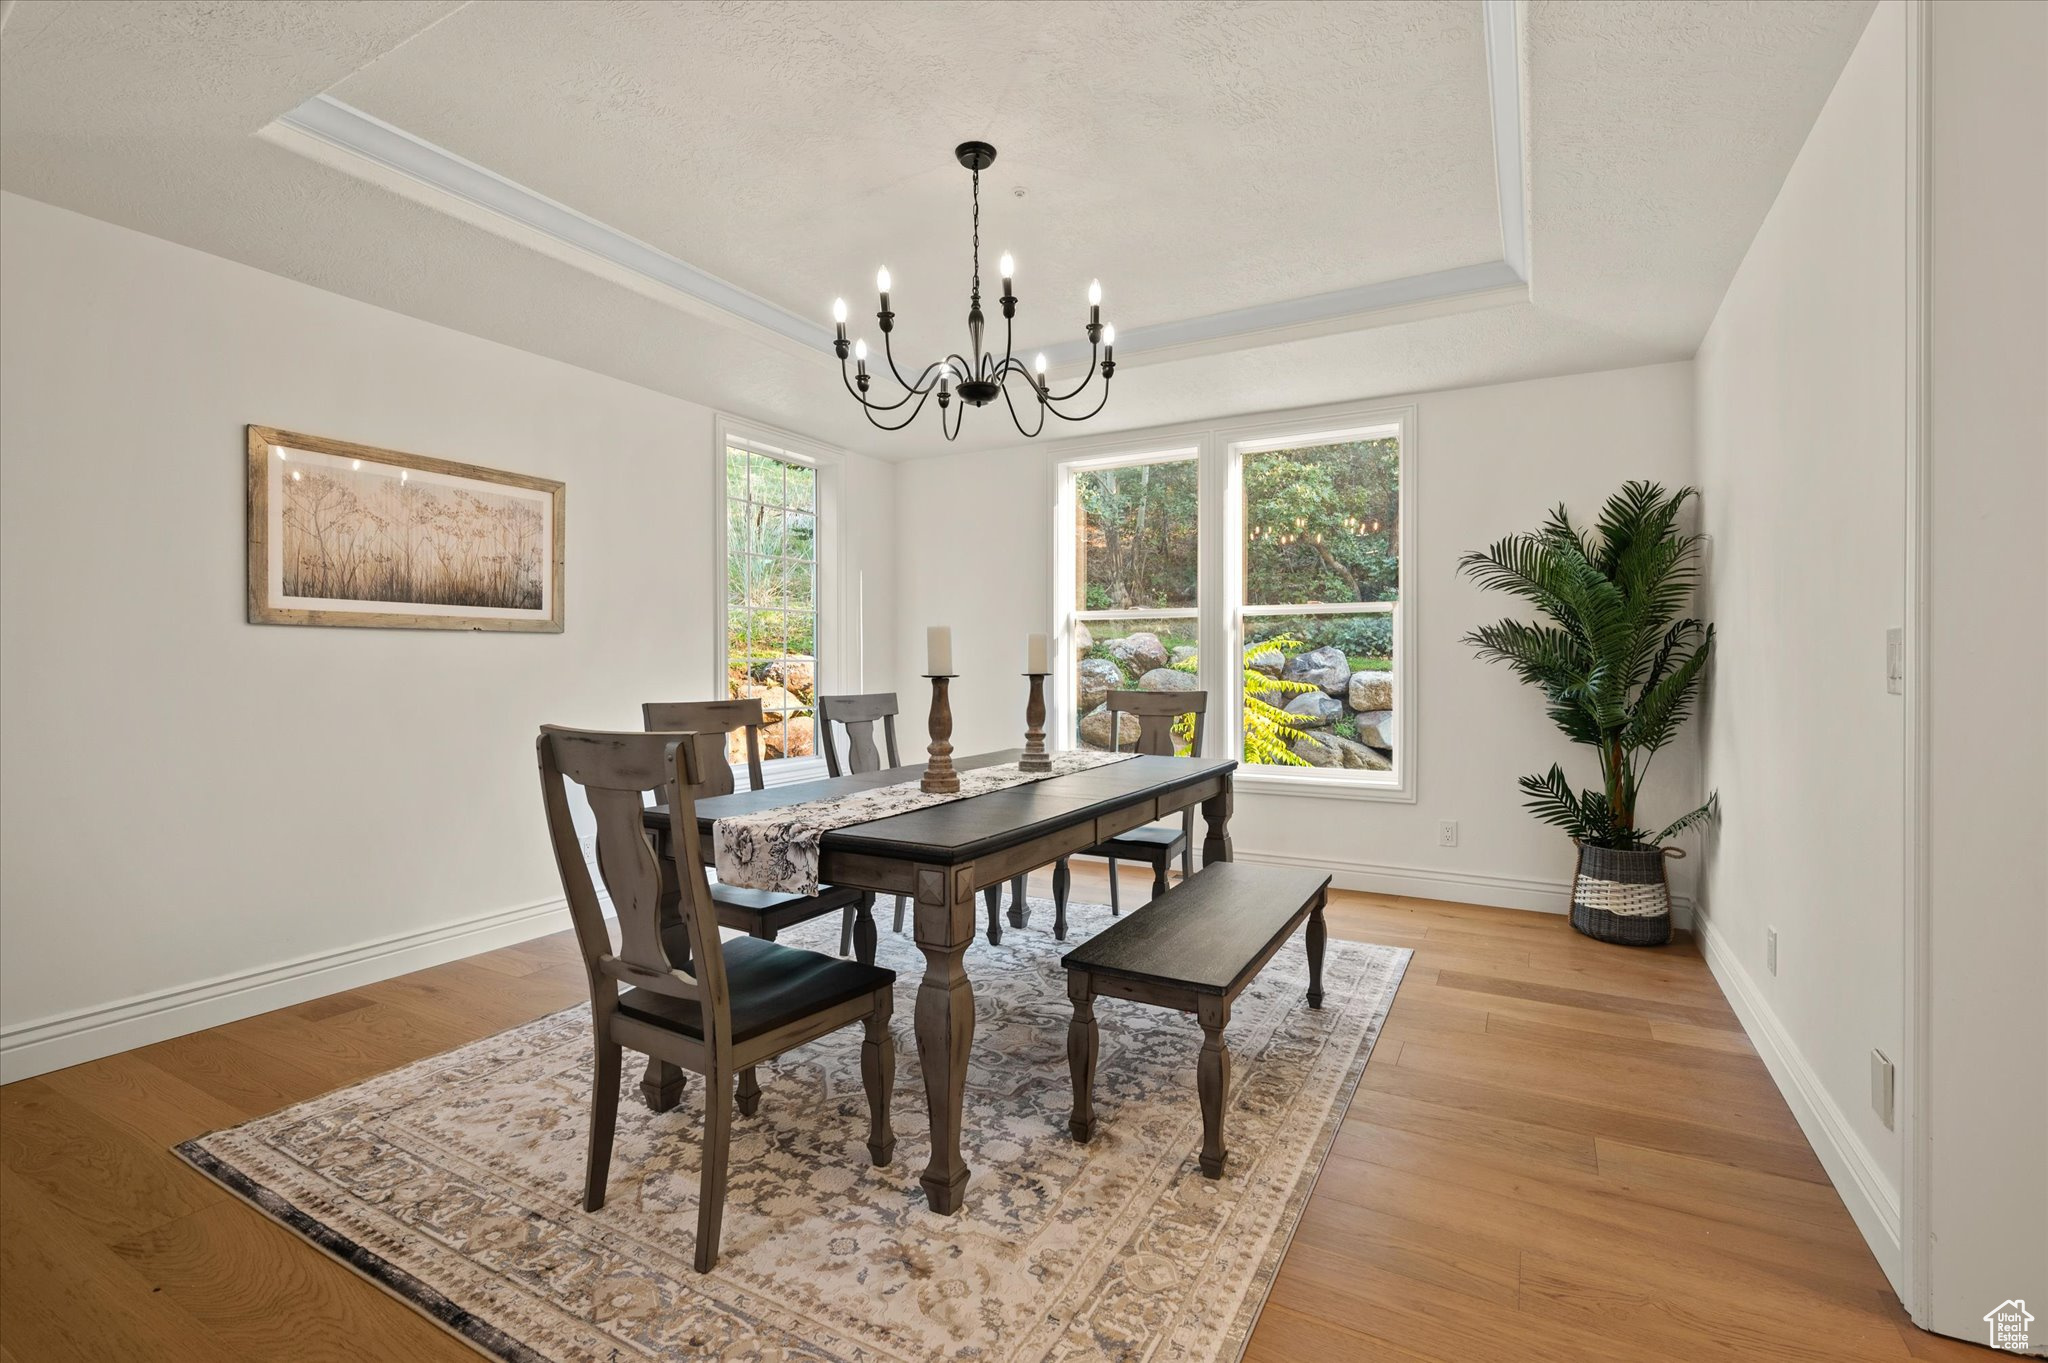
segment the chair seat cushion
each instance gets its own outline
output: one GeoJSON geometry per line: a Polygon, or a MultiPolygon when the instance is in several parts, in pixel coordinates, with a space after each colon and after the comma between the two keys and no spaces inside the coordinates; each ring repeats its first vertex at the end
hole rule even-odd
{"type": "Polygon", "coordinates": [[[1176,852],[1185,840],[1185,833],[1178,825],[1142,825],[1088,848],[1082,855],[1144,857],[1166,855],[1176,852]]]}
{"type": "MultiPolygon", "coordinates": [[[[736,938],[724,942],[723,948],[735,1041],[745,1041],[802,1018],[893,985],[894,971],[751,938],[736,938]]],[[[701,1040],[703,1035],[699,1003],[635,988],[620,994],[619,1012],[652,1025],[665,1027],[701,1040]]],[[[667,941],[671,960],[687,957],[687,941],[667,941]]],[[[669,930],[670,937],[684,933],[680,925],[669,930]]]]}

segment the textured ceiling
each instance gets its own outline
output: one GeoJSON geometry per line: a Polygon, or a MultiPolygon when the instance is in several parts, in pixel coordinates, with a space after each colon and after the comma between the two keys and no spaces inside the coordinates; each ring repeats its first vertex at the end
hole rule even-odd
{"type": "MultiPolygon", "coordinates": [[[[1103,277],[1111,317],[1129,327],[1499,258],[1478,4],[1300,5],[610,5],[455,3],[78,4],[20,0],[0,23],[0,186],[370,302],[889,458],[941,449],[930,431],[884,437],[849,412],[829,355],[807,356],[604,279],[252,135],[323,90],[793,310],[819,317],[835,292],[863,308],[876,262],[896,272],[901,338],[951,346],[962,302],[966,175],[948,159],[953,141],[981,135],[1003,150],[984,187],[984,256],[1015,250],[1026,318],[1077,305],[1088,276],[1103,277]]],[[[1521,11],[1532,295],[1526,304],[1120,369],[1100,430],[1690,356],[1868,14],[1872,0],[1531,2],[1521,11]]],[[[962,444],[1005,444],[1006,416],[972,412],[962,444]]]]}
{"type": "Polygon", "coordinates": [[[1036,346],[1080,330],[1090,277],[1104,280],[1111,316],[1122,329],[1499,259],[1500,247],[1479,3],[1376,2],[1312,7],[1228,6],[769,3],[728,5],[475,3],[335,88],[334,97],[798,313],[822,320],[835,294],[867,312],[876,265],[890,265],[904,327],[960,328],[970,261],[970,180],[951,150],[968,137],[993,142],[1000,156],[982,178],[984,269],[1006,248],[1023,264],[1025,343],[1036,346]]]}

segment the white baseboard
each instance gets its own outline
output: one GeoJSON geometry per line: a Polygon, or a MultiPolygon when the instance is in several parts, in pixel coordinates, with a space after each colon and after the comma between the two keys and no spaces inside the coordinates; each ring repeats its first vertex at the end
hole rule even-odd
{"type": "Polygon", "coordinates": [[[1701,915],[1694,928],[1709,967],[1894,1290],[1902,1285],[1901,1194],[1889,1181],[1781,1023],[1751,975],[1712,928],[1710,916],[1701,915]]]}
{"type": "Polygon", "coordinates": [[[570,925],[565,900],[559,898],[488,912],[430,928],[398,934],[338,950],[34,1020],[0,1030],[0,1083],[11,1082],[551,933],[570,925]]]}
{"type": "MultiPolygon", "coordinates": [[[[1337,888],[1527,910],[1563,915],[1570,913],[1571,882],[1355,861],[1252,850],[1240,845],[1234,849],[1234,857],[1242,861],[1312,867],[1329,871],[1337,888]]],[[[1691,927],[1693,903],[1683,896],[1672,896],[1673,925],[1680,929],[1691,927]]]]}

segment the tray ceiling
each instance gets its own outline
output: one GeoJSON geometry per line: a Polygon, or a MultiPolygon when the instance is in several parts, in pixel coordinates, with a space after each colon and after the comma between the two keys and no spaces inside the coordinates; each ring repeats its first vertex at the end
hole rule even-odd
{"type": "MultiPolygon", "coordinates": [[[[1097,430],[1689,356],[1865,20],[1872,0],[1801,3],[1414,3],[1274,5],[306,3],[235,6],[24,1],[0,11],[0,186],[378,304],[889,458],[944,449],[930,433],[872,433],[840,392],[822,324],[836,294],[871,328],[873,267],[893,269],[900,341],[919,354],[958,344],[967,264],[967,176],[949,156],[955,141],[981,136],[1002,151],[983,183],[984,268],[1005,248],[1019,257],[1020,348],[1047,347],[1078,327],[1087,279],[1100,276],[1121,335],[1117,391],[1097,430]],[[363,121],[721,286],[741,300],[727,307],[516,226],[441,185],[296,132],[307,110],[361,110],[363,121]]],[[[970,421],[961,445],[1005,443],[1006,421],[970,421]]]]}

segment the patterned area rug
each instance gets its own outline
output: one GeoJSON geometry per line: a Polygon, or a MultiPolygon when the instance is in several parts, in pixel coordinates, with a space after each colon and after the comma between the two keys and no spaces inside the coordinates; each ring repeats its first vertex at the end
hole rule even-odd
{"type": "MultiPolygon", "coordinates": [[[[1097,1359],[1229,1363],[1239,1358],[1408,962],[1408,951],[1329,940],[1323,1011],[1306,1009],[1306,956],[1297,934],[1234,1007],[1225,1178],[1207,1181],[1195,1166],[1201,1122],[1193,1078],[1201,1034],[1192,1017],[1110,999],[1099,1001],[1098,1136],[1086,1147],[1070,1141],[1063,951],[1111,921],[1105,908],[1075,905],[1069,945],[1051,939],[1051,904],[1034,900],[1032,926],[968,950],[978,1021],[965,1109],[971,1185],[961,1215],[929,1213],[916,1177],[928,1157],[928,1129],[911,1025],[922,958],[908,939],[883,932],[879,961],[898,971],[895,1164],[875,1170],[867,1159],[857,1027],[799,1049],[763,1071],[760,1114],[735,1123],[721,1260],[708,1276],[692,1272],[703,1083],[694,1075],[680,1107],[657,1116],[637,1101],[637,1067],[630,1061],[605,1209],[580,1211],[591,1063],[587,1008],[573,1009],[180,1147],[190,1162],[490,1355],[525,1362],[715,1359],[738,1363],[857,1363],[968,1358],[988,1363],[1097,1359]]],[[[836,916],[786,935],[792,944],[835,950],[836,916]]]]}

